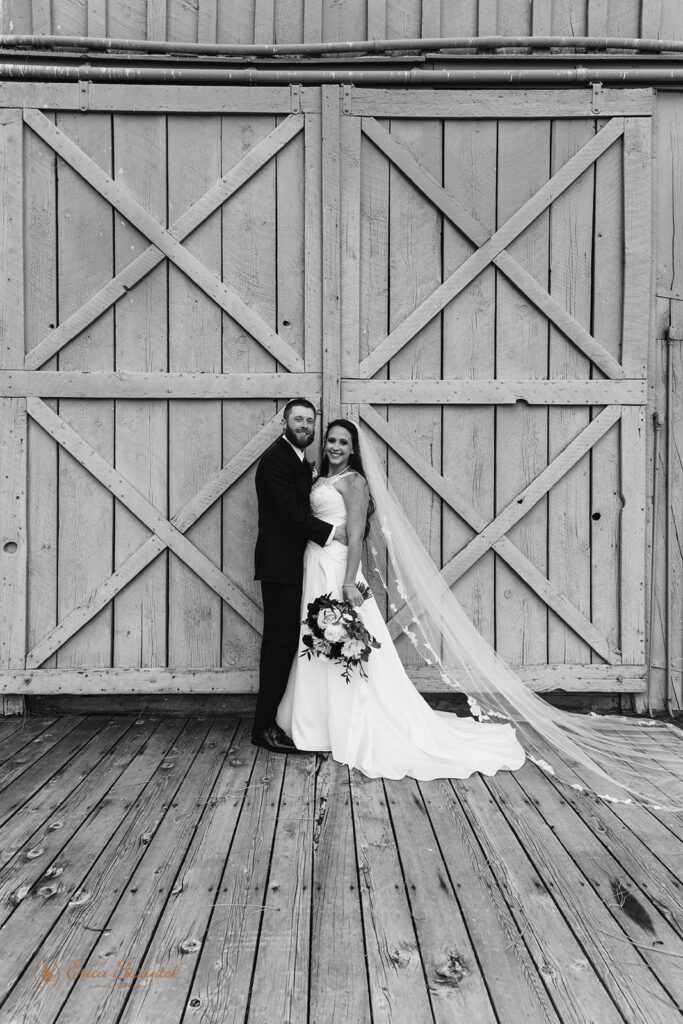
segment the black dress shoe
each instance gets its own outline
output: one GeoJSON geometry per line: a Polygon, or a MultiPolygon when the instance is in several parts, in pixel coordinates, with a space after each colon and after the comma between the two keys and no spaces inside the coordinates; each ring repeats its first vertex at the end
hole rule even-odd
{"type": "Polygon", "coordinates": [[[251,740],[252,744],[262,747],[272,752],[291,754],[310,754],[316,752],[301,750],[296,747],[293,742],[279,726],[275,725],[270,726],[262,729],[253,729],[251,736],[251,740]]]}

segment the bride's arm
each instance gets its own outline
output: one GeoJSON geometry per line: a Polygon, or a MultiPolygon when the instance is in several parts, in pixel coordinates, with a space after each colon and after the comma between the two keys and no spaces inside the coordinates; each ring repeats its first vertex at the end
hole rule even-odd
{"type": "Polygon", "coordinates": [[[356,607],[363,603],[363,597],[354,585],[360,564],[363,536],[365,528],[369,496],[369,489],[363,476],[357,472],[339,481],[338,488],[343,497],[346,506],[348,543],[346,568],[343,587],[343,597],[356,607]]]}

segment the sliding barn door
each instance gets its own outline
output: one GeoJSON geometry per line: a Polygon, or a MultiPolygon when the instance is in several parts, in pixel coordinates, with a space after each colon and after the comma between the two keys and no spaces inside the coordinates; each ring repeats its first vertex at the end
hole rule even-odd
{"type": "MultiPolygon", "coordinates": [[[[384,460],[391,480],[432,557],[483,634],[538,689],[640,690],[644,687],[645,406],[650,284],[650,94],[646,91],[581,90],[558,92],[220,88],[7,83],[0,87],[0,162],[2,167],[0,385],[0,693],[214,692],[255,690],[261,625],[260,595],[251,568],[256,528],[253,476],[256,459],[278,434],[285,399],[303,393],[322,406],[323,420],[344,411],[363,420],[384,460]]],[[[401,651],[417,684],[429,691],[441,686],[407,646],[401,651]]],[[[402,646],[400,614],[390,625],[402,646]]]]}
{"type": "Polygon", "coordinates": [[[321,402],[321,187],[319,90],[313,90],[305,111],[300,88],[216,89],[82,86],[2,86],[2,353],[0,357],[0,414],[2,418],[1,557],[2,563],[1,684],[3,693],[228,690],[254,689],[262,617],[258,585],[253,580],[253,552],[256,530],[254,463],[280,432],[281,410],[286,399],[301,394],[321,402]]]}
{"type": "MultiPolygon", "coordinates": [[[[339,311],[332,307],[328,329],[340,338],[339,403],[365,424],[386,463],[389,478],[435,563],[482,632],[536,689],[638,691],[645,686],[644,639],[645,508],[645,411],[651,263],[651,95],[646,91],[507,92],[399,91],[323,88],[323,134],[339,152],[339,311]]],[[[442,688],[438,678],[403,641],[400,616],[391,620],[406,662],[425,690],[442,688]]]]}

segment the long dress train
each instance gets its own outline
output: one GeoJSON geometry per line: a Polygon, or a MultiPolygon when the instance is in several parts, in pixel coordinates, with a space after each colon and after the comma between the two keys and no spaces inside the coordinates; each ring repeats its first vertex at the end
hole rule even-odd
{"type": "MultiPolygon", "coordinates": [[[[360,617],[382,646],[372,652],[366,665],[367,680],[354,670],[348,684],[342,679],[341,668],[325,659],[295,657],[276,721],[302,750],[330,751],[333,758],[370,776],[397,779],[407,776],[423,780],[439,778],[467,778],[475,771],[490,776],[502,769],[517,770],[526,758],[512,725],[483,723],[471,718],[460,718],[454,713],[434,711],[418,692],[404,669],[383,618],[373,597],[357,609],[360,617]]],[[[326,548],[310,542],[305,550],[302,613],[303,620],[308,603],[324,593],[340,600],[346,565],[347,547],[333,540],[326,548]]],[[[320,478],[310,494],[313,514],[337,526],[346,523],[345,501],[332,480],[320,478]]],[[[356,578],[365,581],[361,571],[356,578]]]]}

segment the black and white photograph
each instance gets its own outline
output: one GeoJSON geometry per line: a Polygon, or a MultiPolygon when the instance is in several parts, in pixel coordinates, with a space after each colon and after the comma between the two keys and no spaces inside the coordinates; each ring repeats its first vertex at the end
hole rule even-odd
{"type": "Polygon", "coordinates": [[[674,0],[0,0],[0,1024],[679,1024],[683,1018],[683,5],[674,0]]]}

